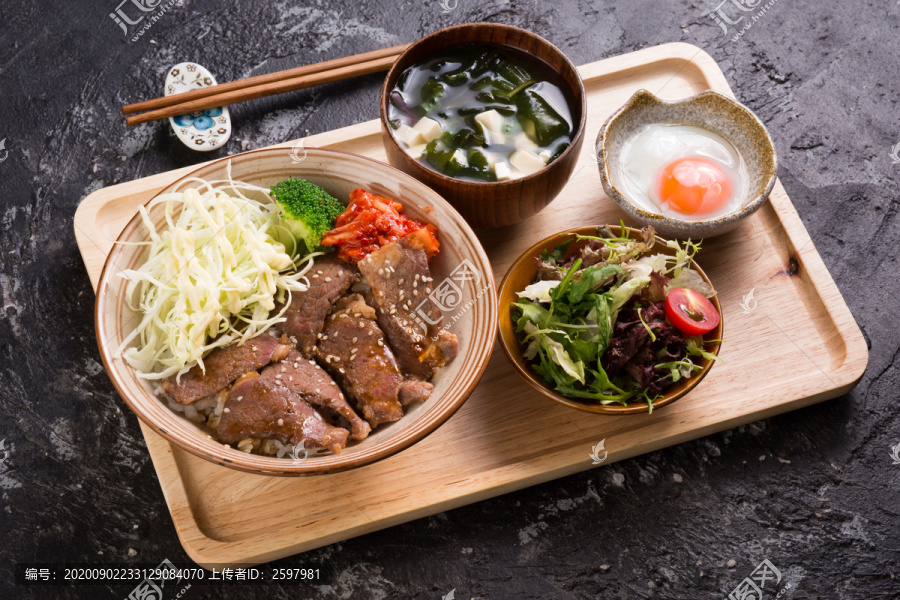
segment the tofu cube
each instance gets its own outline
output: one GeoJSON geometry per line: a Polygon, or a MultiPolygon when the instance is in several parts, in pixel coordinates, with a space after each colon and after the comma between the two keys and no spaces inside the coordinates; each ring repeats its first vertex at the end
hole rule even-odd
{"type": "Polygon", "coordinates": [[[524,175],[529,175],[538,171],[545,167],[543,159],[528,150],[517,150],[510,155],[509,162],[524,175]]]}
{"type": "Polygon", "coordinates": [[[498,181],[506,181],[511,179],[511,170],[508,163],[502,161],[498,162],[494,165],[494,171],[498,181]]]}
{"type": "Polygon", "coordinates": [[[426,143],[422,136],[421,132],[405,124],[401,124],[394,132],[394,136],[398,141],[407,146],[410,147],[426,143]]]}
{"type": "Polygon", "coordinates": [[[552,156],[551,152],[548,150],[544,150],[540,152],[538,156],[543,160],[545,164],[548,164],[552,156]]]}
{"type": "Polygon", "coordinates": [[[405,148],[406,153],[412,158],[418,160],[422,156],[428,144],[418,144],[418,145],[405,148]]]}
{"type": "Polygon", "coordinates": [[[420,133],[423,138],[425,143],[427,143],[441,136],[443,132],[438,122],[427,117],[424,117],[418,121],[413,128],[420,133]]]}
{"type": "Polygon", "coordinates": [[[447,161],[447,166],[445,171],[447,174],[451,174],[469,166],[466,153],[461,149],[456,149],[447,161]]]}
{"type": "Polygon", "coordinates": [[[502,128],[504,124],[504,117],[495,110],[493,109],[478,114],[475,118],[475,121],[479,123],[486,132],[489,131],[495,134],[502,134],[502,128]]]}

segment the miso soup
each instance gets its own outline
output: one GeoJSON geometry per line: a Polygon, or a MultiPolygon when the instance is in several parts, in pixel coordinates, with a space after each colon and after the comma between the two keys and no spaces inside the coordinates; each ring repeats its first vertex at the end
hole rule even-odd
{"type": "Polygon", "coordinates": [[[544,62],[521,51],[505,46],[473,43],[455,47],[405,69],[391,93],[388,116],[393,135],[410,156],[437,171],[454,178],[488,182],[504,181],[532,174],[555,160],[571,144],[573,125],[569,103],[558,85],[559,76],[544,62]]]}

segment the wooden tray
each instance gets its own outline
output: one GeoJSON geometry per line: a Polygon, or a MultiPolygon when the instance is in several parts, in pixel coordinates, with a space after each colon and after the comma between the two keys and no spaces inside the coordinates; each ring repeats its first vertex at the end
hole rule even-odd
{"type": "MultiPolygon", "coordinates": [[[[203,567],[266,562],[592,468],[591,447],[604,438],[609,463],[717,432],[844,394],[858,383],[869,359],[864,339],[780,183],[768,202],[736,231],[705,243],[698,260],[717,286],[726,324],[722,360],[698,388],[680,401],[651,415],[620,417],[588,414],[560,407],[528,388],[496,348],[482,381],[458,413],[421,443],[384,461],[349,472],[306,478],[282,478],[251,475],[220,467],[181,451],[141,425],[180,540],[189,556],[203,567]]],[[[580,165],[560,197],[544,211],[523,224],[481,235],[498,282],[513,260],[532,243],[560,230],[592,223],[617,223],[624,214],[603,194],[592,152],[593,140],[606,117],[640,87],[669,99],[679,99],[709,88],[733,95],[722,73],[710,56],[693,45],[674,43],[596,62],[580,67],[589,99],[587,134],[580,165]]],[[[190,167],[95,191],[82,202],[75,216],[76,239],[95,288],[105,256],[120,231],[140,205],[167,184],[196,168],[190,167]]],[[[306,138],[305,145],[339,149],[385,159],[377,120],[306,138]]]]}

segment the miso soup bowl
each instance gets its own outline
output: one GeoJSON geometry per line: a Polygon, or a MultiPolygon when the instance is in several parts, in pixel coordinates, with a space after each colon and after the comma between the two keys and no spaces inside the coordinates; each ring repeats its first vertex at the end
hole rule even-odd
{"type": "Polygon", "coordinates": [[[512,26],[487,23],[471,23],[442,29],[415,42],[397,59],[387,76],[383,86],[380,110],[382,137],[389,164],[414,177],[436,191],[458,210],[473,228],[498,228],[518,223],[534,215],[547,206],[561,191],[572,174],[584,139],[586,123],[586,98],[582,80],[576,68],[564,54],[547,40],[525,30],[512,26]],[[552,83],[559,85],[569,102],[574,128],[571,144],[557,159],[536,173],[513,180],[498,182],[477,182],[453,178],[434,170],[409,156],[393,135],[388,118],[390,94],[402,73],[409,67],[453,47],[469,43],[504,45],[524,52],[546,63],[559,78],[552,83]]]}

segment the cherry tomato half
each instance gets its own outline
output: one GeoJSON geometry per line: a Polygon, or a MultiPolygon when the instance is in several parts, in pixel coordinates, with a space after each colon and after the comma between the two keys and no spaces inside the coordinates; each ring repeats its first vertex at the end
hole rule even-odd
{"type": "Polygon", "coordinates": [[[702,335],[714,329],[720,323],[720,316],[714,305],[702,294],[693,290],[682,288],[676,288],[669,292],[666,299],[666,315],[670,323],[688,336],[702,335]]]}

